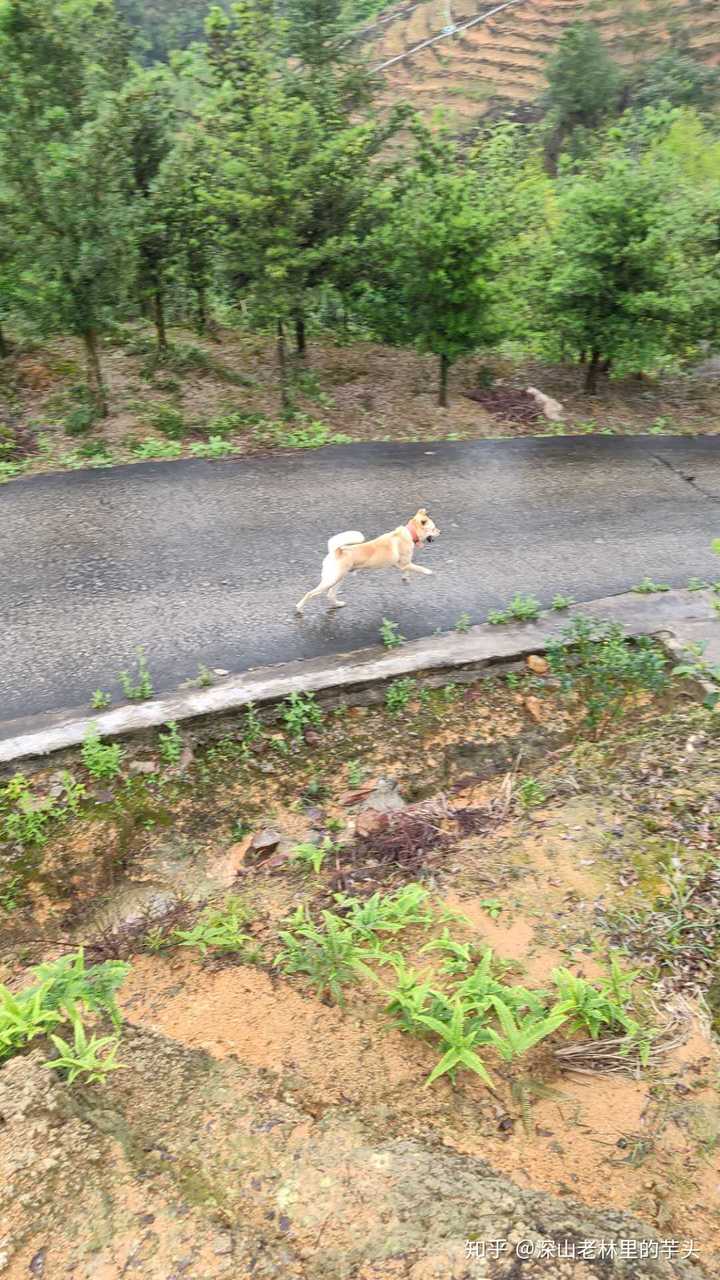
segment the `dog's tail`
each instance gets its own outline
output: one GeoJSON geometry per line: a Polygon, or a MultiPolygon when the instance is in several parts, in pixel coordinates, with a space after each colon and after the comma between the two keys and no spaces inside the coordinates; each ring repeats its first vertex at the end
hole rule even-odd
{"type": "Polygon", "coordinates": [[[358,531],[347,531],[332,537],[328,540],[328,553],[331,553],[344,547],[361,543],[365,541],[364,535],[358,531]]]}

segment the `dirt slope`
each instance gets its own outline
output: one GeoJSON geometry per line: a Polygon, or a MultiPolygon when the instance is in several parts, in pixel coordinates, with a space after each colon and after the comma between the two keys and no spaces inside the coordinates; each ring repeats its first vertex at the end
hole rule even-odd
{"type": "MultiPolygon", "coordinates": [[[[520,105],[533,102],[544,87],[544,62],[566,27],[580,19],[596,23],[612,53],[625,64],[652,56],[666,46],[675,31],[686,31],[690,50],[699,58],[715,65],[720,61],[720,7],[712,0],[640,0],[636,3],[590,0],[519,0],[512,7],[387,67],[384,100],[387,105],[402,99],[428,112],[441,108],[454,113],[460,122],[474,120],[490,107],[504,101],[520,105]]],[[[397,6],[381,16],[381,22],[365,32],[365,51],[376,67],[441,33],[450,22],[458,26],[494,8],[490,0],[427,0],[420,4],[397,6]]]]}

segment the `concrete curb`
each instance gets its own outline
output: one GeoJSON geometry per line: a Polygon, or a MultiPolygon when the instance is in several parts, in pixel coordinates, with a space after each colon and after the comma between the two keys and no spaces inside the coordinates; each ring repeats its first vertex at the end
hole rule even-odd
{"type": "Polygon", "coordinates": [[[221,684],[203,689],[186,690],[161,698],[92,715],[83,710],[52,713],[26,720],[0,723],[0,765],[45,755],[81,744],[92,724],[104,739],[137,733],[175,721],[185,721],[237,710],[252,702],[257,705],[277,702],[290,694],[355,689],[404,676],[463,668],[479,670],[522,658],[545,647],[548,640],[559,637],[574,613],[620,622],[629,635],[668,633],[675,641],[677,653],[683,648],[683,628],[696,631],[718,622],[710,603],[711,593],[677,590],[653,595],[624,594],[577,605],[566,612],[545,614],[535,623],[518,623],[501,626],[477,625],[464,634],[452,632],[413,641],[389,652],[377,646],[334,656],[255,669],[225,678],[221,684]]]}

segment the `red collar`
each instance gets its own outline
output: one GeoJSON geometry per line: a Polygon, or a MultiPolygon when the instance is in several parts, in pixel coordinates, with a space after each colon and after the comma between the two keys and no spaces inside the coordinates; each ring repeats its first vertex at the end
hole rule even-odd
{"type": "Polygon", "coordinates": [[[413,519],[406,526],[412,538],[415,545],[419,545],[420,541],[413,519]]]}

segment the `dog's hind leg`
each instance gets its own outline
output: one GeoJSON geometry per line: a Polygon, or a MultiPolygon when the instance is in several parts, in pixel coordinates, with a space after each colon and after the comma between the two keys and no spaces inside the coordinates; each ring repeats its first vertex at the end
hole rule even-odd
{"type": "Polygon", "coordinates": [[[339,600],[337,597],[338,583],[337,583],[328,590],[327,595],[332,608],[337,609],[344,607],[347,602],[339,600]]]}
{"type": "Polygon", "coordinates": [[[296,604],[295,609],[298,614],[303,614],[305,604],[311,599],[323,593],[327,590],[327,586],[322,581],[317,587],[307,592],[305,596],[296,604]]]}
{"type": "Polygon", "coordinates": [[[326,592],[334,607],[342,607],[341,603],[336,600],[336,594],[337,585],[344,576],[346,571],[339,558],[333,554],[329,554],[323,562],[321,580],[317,587],[307,593],[296,605],[296,611],[302,615],[306,603],[311,599],[326,592]]]}

